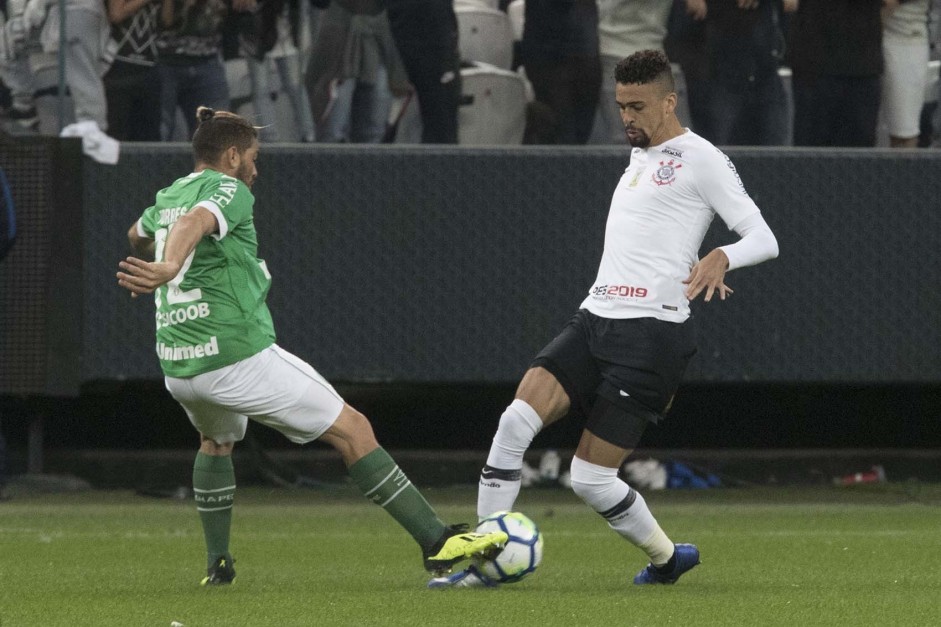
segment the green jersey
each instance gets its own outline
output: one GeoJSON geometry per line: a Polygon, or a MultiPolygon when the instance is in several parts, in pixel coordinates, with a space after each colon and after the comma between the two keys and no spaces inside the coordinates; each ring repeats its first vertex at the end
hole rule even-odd
{"type": "Polygon", "coordinates": [[[275,336],[271,315],[265,302],[271,279],[264,261],[257,258],[257,238],[253,220],[254,196],[241,180],[207,169],[179,179],[157,194],[155,205],[145,210],[138,223],[139,233],[155,240],[155,260],[162,261],[167,237],[178,219],[196,206],[202,206],[215,214],[220,232],[203,238],[184,262],[178,276],[155,292],[156,312],[156,349],[164,374],[173,377],[187,377],[214,370],[249,357],[273,344],[275,336]]]}

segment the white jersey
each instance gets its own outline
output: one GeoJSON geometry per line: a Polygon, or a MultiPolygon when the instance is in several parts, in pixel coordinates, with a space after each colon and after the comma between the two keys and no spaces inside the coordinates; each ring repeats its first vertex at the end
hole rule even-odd
{"type": "Polygon", "coordinates": [[[730,229],[760,211],[748,194],[730,159],[709,142],[687,129],[685,133],[660,145],[632,150],[630,164],[621,178],[613,195],[606,227],[604,249],[597,277],[581,307],[601,317],[622,319],[627,318],[652,317],[671,322],[684,322],[689,316],[689,306],[683,282],[698,259],[698,251],[716,212],[730,229]]]}

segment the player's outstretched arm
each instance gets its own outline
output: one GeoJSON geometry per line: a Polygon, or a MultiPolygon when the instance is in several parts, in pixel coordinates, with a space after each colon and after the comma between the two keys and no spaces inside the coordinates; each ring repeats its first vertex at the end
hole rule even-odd
{"type": "Polygon", "coordinates": [[[215,216],[204,207],[197,207],[180,218],[173,226],[167,238],[162,259],[158,261],[147,261],[134,257],[128,257],[119,263],[121,270],[116,274],[119,286],[129,290],[133,295],[148,294],[175,278],[180,271],[184,262],[202,238],[219,230],[215,216]]]}

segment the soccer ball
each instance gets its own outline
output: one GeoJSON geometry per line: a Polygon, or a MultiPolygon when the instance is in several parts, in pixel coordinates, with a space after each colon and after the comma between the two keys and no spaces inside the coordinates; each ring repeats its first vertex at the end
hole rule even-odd
{"type": "Polygon", "coordinates": [[[497,583],[511,583],[518,582],[534,571],[541,561],[543,552],[543,537],[533,521],[520,512],[497,512],[481,521],[477,527],[477,532],[486,533],[503,530],[509,536],[506,545],[493,559],[477,558],[475,564],[479,572],[488,579],[497,583]]]}

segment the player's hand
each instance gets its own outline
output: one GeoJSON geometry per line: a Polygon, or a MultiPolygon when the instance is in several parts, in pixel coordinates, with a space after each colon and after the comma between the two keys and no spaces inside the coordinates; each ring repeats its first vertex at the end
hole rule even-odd
{"type": "Polygon", "coordinates": [[[693,266],[687,279],[682,282],[687,285],[686,294],[687,299],[692,301],[701,293],[705,291],[704,302],[710,302],[713,295],[718,292],[720,300],[725,300],[728,295],[732,294],[733,290],[724,284],[724,277],[729,265],[728,258],[723,250],[716,248],[693,266]]]}
{"type": "Polygon", "coordinates": [[[178,263],[164,261],[160,262],[149,262],[133,257],[127,257],[125,261],[120,261],[119,266],[122,271],[117,273],[118,285],[130,291],[133,296],[152,293],[159,287],[174,279],[180,271],[181,267],[178,263]]]}

